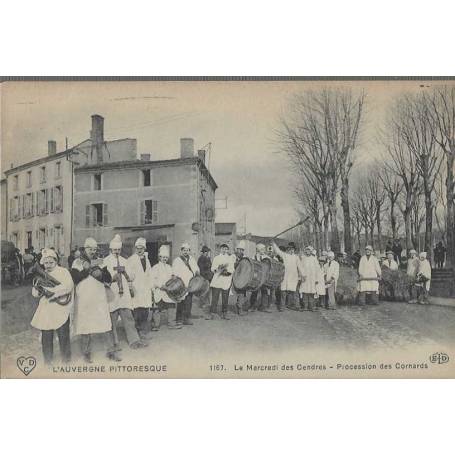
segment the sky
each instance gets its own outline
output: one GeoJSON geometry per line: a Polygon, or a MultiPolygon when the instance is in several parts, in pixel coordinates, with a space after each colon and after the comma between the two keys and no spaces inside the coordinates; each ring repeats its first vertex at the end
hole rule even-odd
{"type": "Polygon", "coordinates": [[[429,83],[420,81],[336,82],[297,81],[226,82],[9,82],[1,84],[1,171],[47,155],[47,140],[57,140],[57,151],[64,151],[66,136],[70,147],[89,137],[92,114],[101,114],[105,119],[105,141],[128,137],[137,139],[138,153],[151,153],[151,159],[170,159],[179,157],[179,138],[194,137],[196,151],[210,142],[213,146],[208,166],[218,186],[216,222],[236,222],[240,232],[246,231],[258,235],[275,235],[297,221],[292,193],[292,181],[285,156],[280,153],[275,134],[281,116],[285,116],[287,107],[294,94],[327,86],[351,86],[355,89],[364,89],[367,95],[364,126],[358,152],[358,163],[371,161],[380,152],[376,140],[377,130],[383,123],[387,109],[394,97],[406,90],[415,91],[428,89],[429,83]],[[227,197],[227,209],[222,202],[227,197]]]}

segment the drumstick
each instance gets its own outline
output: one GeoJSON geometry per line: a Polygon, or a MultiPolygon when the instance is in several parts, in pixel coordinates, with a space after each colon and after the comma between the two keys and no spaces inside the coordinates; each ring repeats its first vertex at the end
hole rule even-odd
{"type": "Polygon", "coordinates": [[[301,220],[296,224],[291,227],[290,227],[276,235],[272,238],[272,240],[289,231],[300,225],[301,225],[307,221],[310,217],[311,216],[307,216],[305,219],[301,220]]]}

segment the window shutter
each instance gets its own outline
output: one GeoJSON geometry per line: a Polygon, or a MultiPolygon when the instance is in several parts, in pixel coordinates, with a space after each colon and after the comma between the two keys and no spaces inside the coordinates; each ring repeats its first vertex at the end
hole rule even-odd
{"type": "Polygon", "coordinates": [[[153,223],[158,223],[158,201],[152,201],[152,217],[153,223]]]}
{"type": "Polygon", "coordinates": [[[104,204],[102,205],[103,209],[103,226],[107,226],[108,224],[108,205],[106,204],[104,204]]]}
{"type": "Polygon", "coordinates": [[[13,199],[10,199],[9,204],[9,215],[10,221],[13,221],[13,199]]]}
{"type": "Polygon", "coordinates": [[[20,219],[21,217],[21,213],[22,207],[21,202],[21,198],[20,195],[17,199],[18,208],[17,211],[17,218],[20,219]]]}
{"type": "Polygon", "coordinates": [[[59,192],[59,206],[60,212],[63,212],[63,186],[61,186],[59,192]]]}
{"type": "Polygon", "coordinates": [[[91,227],[91,207],[92,206],[88,205],[86,207],[86,227],[91,227]]]}
{"type": "Polygon", "coordinates": [[[140,223],[138,224],[146,224],[146,210],[145,201],[140,201],[140,223]]]}
{"type": "Polygon", "coordinates": [[[54,212],[54,187],[53,187],[49,189],[50,193],[50,211],[53,212],[54,212]]]}

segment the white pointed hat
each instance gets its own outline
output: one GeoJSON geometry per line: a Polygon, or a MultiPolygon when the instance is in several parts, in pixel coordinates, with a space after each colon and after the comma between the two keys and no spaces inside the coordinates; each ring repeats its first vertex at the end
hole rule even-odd
{"type": "Polygon", "coordinates": [[[161,245],[159,249],[159,256],[164,256],[169,258],[170,254],[169,246],[167,245],[161,245]]]}
{"type": "Polygon", "coordinates": [[[119,234],[116,234],[109,244],[109,248],[112,249],[117,249],[122,247],[122,243],[121,238],[119,234]]]}

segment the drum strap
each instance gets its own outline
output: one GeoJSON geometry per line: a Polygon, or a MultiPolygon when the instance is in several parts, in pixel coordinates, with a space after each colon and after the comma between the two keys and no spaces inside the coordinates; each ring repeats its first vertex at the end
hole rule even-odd
{"type": "Polygon", "coordinates": [[[180,257],[184,263],[191,272],[193,275],[194,277],[194,272],[191,268],[189,264],[189,257],[188,260],[183,256],[180,256],[180,257]]]}

